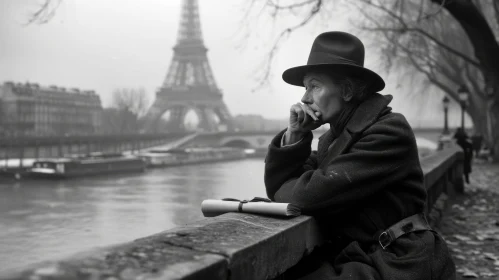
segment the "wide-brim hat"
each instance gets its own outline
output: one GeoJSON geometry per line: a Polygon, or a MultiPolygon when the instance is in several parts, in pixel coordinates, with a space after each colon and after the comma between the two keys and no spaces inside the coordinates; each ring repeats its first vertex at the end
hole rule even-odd
{"type": "Polygon", "coordinates": [[[318,71],[323,72],[361,79],[368,83],[370,91],[375,92],[381,91],[385,86],[384,80],[375,72],[364,67],[365,50],[362,42],[357,37],[345,32],[334,31],[323,33],[316,37],[312,45],[308,60],[306,65],[290,68],[283,72],[282,77],[284,81],[292,85],[303,86],[303,79],[306,74],[311,72],[318,71]]]}

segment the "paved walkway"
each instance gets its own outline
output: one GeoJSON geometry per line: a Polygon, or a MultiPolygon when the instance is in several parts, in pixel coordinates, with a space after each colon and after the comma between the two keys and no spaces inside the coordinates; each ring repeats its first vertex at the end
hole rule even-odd
{"type": "Polygon", "coordinates": [[[449,207],[444,214],[438,230],[444,236],[453,255],[457,270],[457,279],[499,279],[499,164],[477,163],[472,166],[473,170],[470,176],[470,184],[465,185],[465,195],[459,196],[449,207]]]}

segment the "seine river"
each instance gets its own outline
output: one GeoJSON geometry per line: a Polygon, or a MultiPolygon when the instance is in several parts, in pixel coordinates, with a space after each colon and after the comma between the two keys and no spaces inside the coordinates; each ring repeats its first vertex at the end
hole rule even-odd
{"type": "Polygon", "coordinates": [[[266,196],[263,181],[264,158],[256,158],[237,161],[155,169],[140,174],[61,181],[25,181],[12,184],[0,184],[0,272],[18,268],[45,260],[57,259],[96,247],[125,242],[156,233],[203,218],[200,208],[202,200],[210,198],[251,198],[255,196],[266,196]]]}

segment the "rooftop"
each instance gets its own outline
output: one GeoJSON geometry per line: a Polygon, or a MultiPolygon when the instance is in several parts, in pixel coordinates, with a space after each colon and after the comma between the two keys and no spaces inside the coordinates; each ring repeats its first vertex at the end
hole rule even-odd
{"type": "Polygon", "coordinates": [[[69,88],[54,85],[44,86],[40,86],[40,84],[36,83],[28,83],[30,82],[22,83],[16,83],[11,81],[8,81],[4,82],[4,86],[6,86],[14,88],[18,88],[29,89],[37,91],[42,91],[54,93],[74,94],[87,95],[97,95],[94,90],[79,90],[81,89],[75,87],[71,88],[67,89],[69,88]]]}

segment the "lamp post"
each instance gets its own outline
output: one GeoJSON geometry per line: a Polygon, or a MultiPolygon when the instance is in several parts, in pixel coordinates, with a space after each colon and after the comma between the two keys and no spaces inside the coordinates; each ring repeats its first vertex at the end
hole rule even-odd
{"type": "Polygon", "coordinates": [[[464,132],[464,113],[466,105],[466,103],[468,99],[468,94],[469,96],[468,90],[465,85],[461,85],[458,90],[458,95],[460,102],[462,111],[461,112],[461,127],[463,130],[464,132]]]}
{"type": "Polygon", "coordinates": [[[443,102],[444,114],[444,126],[443,135],[447,135],[449,134],[448,123],[448,113],[449,103],[450,101],[448,97],[446,96],[445,95],[442,101],[443,102]]]}

